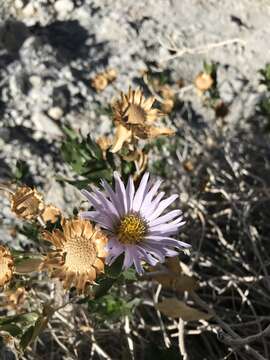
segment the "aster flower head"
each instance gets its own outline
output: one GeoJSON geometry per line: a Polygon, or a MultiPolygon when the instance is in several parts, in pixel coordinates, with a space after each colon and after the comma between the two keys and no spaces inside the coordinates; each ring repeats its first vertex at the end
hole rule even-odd
{"type": "Polygon", "coordinates": [[[101,230],[94,226],[88,221],[80,219],[76,220],[63,220],[62,223],[63,232],[57,229],[52,232],[44,232],[44,238],[54,244],[55,250],[48,253],[42,264],[43,269],[48,269],[52,276],[64,281],[64,287],[68,289],[74,285],[79,293],[85,292],[87,284],[93,284],[98,274],[104,272],[104,261],[107,254],[105,247],[107,243],[107,238],[101,230]]]}
{"type": "Polygon", "coordinates": [[[103,192],[94,188],[92,192],[84,190],[82,192],[94,207],[94,211],[85,211],[80,214],[81,218],[92,220],[99,224],[106,231],[108,238],[108,256],[106,260],[110,266],[120,254],[124,253],[124,261],[123,266],[125,269],[130,267],[134,264],[137,272],[140,274],[144,271],[140,262],[144,261],[153,266],[159,262],[163,262],[166,256],[174,256],[178,254],[174,249],[183,249],[191,247],[185,243],[172,238],[184,223],[180,210],[173,210],[163,215],[164,211],[179,195],[173,195],[166,199],[162,199],[166,193],[158,191],[162,181],[153,182],[149,181],[149,173],[145,173],[136,191],[133,180],[130,176],[126,188],[119,175],[116,171],[114,174],[115,184],[114,191],[104,179],[102,182],[103,192]]]}

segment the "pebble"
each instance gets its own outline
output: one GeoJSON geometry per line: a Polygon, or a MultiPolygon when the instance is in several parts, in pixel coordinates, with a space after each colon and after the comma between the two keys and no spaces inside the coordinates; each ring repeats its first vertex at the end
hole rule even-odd
{"type": "Polygon", "coordinates": [[[63,111],[60,107],[52,107],[48,110],[48,114],[52,119],[57,120],[59,120],[63,115],[64,112],[63,111]]]}
{"type": "Polygon", "coordinates": [[[32,118],[31,118],[35,126],[36,130],[43,132],[44,136],[48,135],[57,137],[62,135],[62,134],[61,130],[57,124],[45,114],[41,112],[36,112],[32,114],[32,118]]]}
{"type": "Polygon", "coordinates": [[[57,0],[54,5],[54,7],[57,13],[59,18],[64,18],[74,9],[74,5],[72,1],[70,0],[57,0]]]}

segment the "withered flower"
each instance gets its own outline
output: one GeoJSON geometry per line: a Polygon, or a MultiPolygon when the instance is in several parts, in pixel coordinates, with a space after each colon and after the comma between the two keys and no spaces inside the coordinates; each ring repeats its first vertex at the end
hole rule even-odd
{"type": "Polygon", "coordinates": [[[9,250],[5,247],[0,245],[0,287],[5,285],[8,281],[9,282],[12,277],[14,269],[14,265],[12,256],[9,250]]]}
{"type": "Polygon", "coordinates": [[[42,195],[35,190],[37,189],[33,189],[27,186],[18,187],[15,193],[11,195],[10,199],[11,207],[11,211],[13,212],[20,218],[28,220],[33,220],[39,216],[44,206],[42,195]]]}
{"type": "Polygon", "coordinates": [[[101,74],[97,74],[91,81],[91,86],[98,92],[100,92],[104,90],[108,85],[108,80],[104,75],[103,73],[99,73],[101,74]]]}
{"type": "Polygon", "coordinates": [[[107,254],[105,247],[107,243],[107,238],[101,230],[93,227],[89,220],[62,220],[63,232],[57,229],[50,233],[44,231],[44,238],[54,244],[55,250],[47,254],[42,266],[43,269],[48,269],[52,276],[64,281],[64,286],[67,290],[74,285],[79,293],[85,292],[87,284],[93,284],[98,274],[104,272],[104,261],[107,254]]]}
{"type": "Polygon", "coordinates": [[[203,93],[204,92],[208,90],[213,86],[214,82],[214,81],[210,74],[204,72],[200,72],[195,79],[195,85],[198,90],[203,93]]]}
{"type": "Polygon", "coordinates": [[[112,107],[114,114],[114,120],[116,127],[116,132],[114,142],[111,151],[115,153],[121,149],[124,143],[132,140],[133,138],[150,139],[163,135],[170,135],[174,134],[174,130],[164,127],[160,128],[152,125],[161,114],[158,109],[152,108],[155,99],[153,96],[146,99],[140,89],[132,90],[130,87],[127,94],[121,93],[121,99],[113,103],[112,107]]]}

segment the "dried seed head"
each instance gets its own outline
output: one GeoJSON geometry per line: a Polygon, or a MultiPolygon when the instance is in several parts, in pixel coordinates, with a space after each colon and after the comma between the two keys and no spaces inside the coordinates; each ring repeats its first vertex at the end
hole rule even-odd
{"type": "Polygon", "coordinates": [[[9,282],[12,277],[13,272],[14,270],[14,266],[13,259],[9,250],[5,247],[4,246],[0,246],[0,287],[5,285],[8,281],[9,282]]]}
{"type": "Polygon", "coordinates": [[[41,194],[36,191],[36,190],[26,186],[20,186],[16,191],[10,198],[11,207],[11,211],[15,213],[18,217],[23,219],[30,220],[36,219],[40,214],[44,207],[43,199],[41,194]]]}
{"type": "Polygon", "coordinates": [[[91,86],[98,92],[100,92],[104,90],[108,85],[108,80],[104,75],[102,72],[101,74],[97,74],[91,81],[91,86]]]}
{"type": "Polygon", "coordinates": [[[48,253],[43,263],[42,268],[47,268],[51,273],[53,277],[57,277],[64,281],[64,287],[68,289],[75,285],[79,293],[85,292],[86,285],[94,283],[96,276],[104,271],[104,260],[107,254],[105,247],[107,243],[107,238],[101,230],[94,228],[90,222],[86,220],[64,220],[62,224],[63,228],[63,232],[56,230],[51,233],[47,232],[44,233],[44,238],[52,243],[56,249],[52,252],[48,253]]]}
{"type": "Polygon", "coordinates": [[[114,69],[108,69],[103,72],[97,74],[91,81],[91,85],[97,92],[101,92],[102,91],[112,82],[116,79],[117,75],[117,71],[114,69]]]}
{"type": "MultiPolygon", "coordinates": [[[[152,133],[157,132],[161,135],[168,135],[167,131],[164,132],[162,128],[155,127],[151,124],[161,115],[159,109],[151,108],[156,98],[152,97],[146,99],[140,89],[132,90],[130,88],[127,94],[121,93],[121,99],[112,104],[112,107],[114,115],[114,121],[116,125],[116,132],[114,141],[111,152],[116,152],[120,150],[125,142],[129,142],[133,138],[138,138],[147,139],[152,138],[152,133]]],[[[174,133],[171,129],[170,134],[174,133]]]]}

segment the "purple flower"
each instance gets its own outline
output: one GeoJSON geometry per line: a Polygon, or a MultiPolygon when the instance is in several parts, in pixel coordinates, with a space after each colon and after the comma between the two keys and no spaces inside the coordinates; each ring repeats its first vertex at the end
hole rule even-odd
{"type": "Polygon", "coordinates": [[[174,250],[179,249],[189,248],[190,245],[172,238],[184,223],[181,210],[173,210],[163,215],[164,210],[174,202],[178,195],[173,195],[166,199],[162,199],[166,193],[158,191],[162,181],[153,182],[149,181],[149,172],[144,175],[137,190],[135,190],[134,183],[130,176],[126,188],[119,175],[116,171],[114,174],[115,184],[115,190],[103,179],[101,183],[105,191],[101,191],[96,188],[91,192],[82,189],[82,192],[94,207],[94,211],[85,211],[80,214],[81,218],[92,220],[99,224],[106,232],[109,238],[108,247],[109,254],[106,260],[109,265],[112,264],[119,255],[124,252],[124,262],[123,267],[126,269],[134,264],[137,272],[142,275],[143,269],[141,263],[142,259],[153,266],[159,262],[163,262],[166,256],[175,256],[179,253],[174,250]]]}

